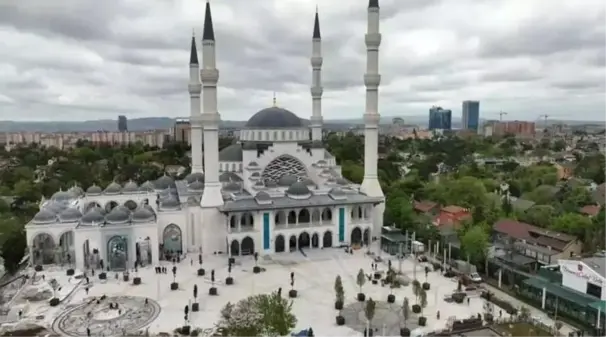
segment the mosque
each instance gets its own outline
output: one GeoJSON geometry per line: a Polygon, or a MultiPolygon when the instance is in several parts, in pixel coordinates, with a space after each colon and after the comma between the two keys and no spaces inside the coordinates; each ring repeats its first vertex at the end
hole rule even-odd
{"type": "Polygon", "coordinates": [[[121,184],[114,182],[105,187],[94,185],[85,190],[76,186],[66,191],[59,191],[40,205],[40,210],[26,226],[28,248],[33,264],[72,264],[82,270],[103,264],[114,270],[132,269],[136,262],[154,265],[168,253],[223,254],[235,257],[257,253],[261,256],[302,249],[318,249],[343,245],[369,243],[373,236],[378,236],[383,223],[384,197],[377,175],[378,127],[378,88],[381,80],[378,71],[378,53],[380,42],[378,0],[370,0],[368,7],[368,30],[365,36],[368,62],[364,82],[366,87],[364,180],[361,185],[354,184],[342,177],[341,168],[322,143],[322,120],[321,100],[323,92],[321,77],[322,64],[320,22],[316,11],[312,39],[311,67],[313,76],[311,86],[312,112],[309,126],[292,112],[276,105],[260,110],[250,118],[240,133],[239,141],[218,151],[218,128],[220,120],[217,103],[219,72],[216,67],[214,30],[209,2],[206,4],[200,65],[195,38],[192,36],[188,88],[191,103],[192,171],[184,180],[176,180],[166,175],[139,185],[132,181],[121,184]]]}

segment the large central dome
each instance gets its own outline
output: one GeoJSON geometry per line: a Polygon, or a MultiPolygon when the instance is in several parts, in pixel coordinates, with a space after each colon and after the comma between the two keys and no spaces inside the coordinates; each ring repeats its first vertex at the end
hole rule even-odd
{"type": "Polygon", "coordinates": [[[303,127],[303,123],[301,119],[292,112],[283,108],[275,107],[271,107],[260,110],[251,117],[246,124],[247,128],[265,129],[286,128],[299,128],[303,127]]]}

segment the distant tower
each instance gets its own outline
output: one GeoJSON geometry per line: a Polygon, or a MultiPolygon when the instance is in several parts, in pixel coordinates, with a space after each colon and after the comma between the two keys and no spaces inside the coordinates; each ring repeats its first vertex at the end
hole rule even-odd
{"type": "MultiPolygon", "coordinates": [[[[201,201],[201,207],[217,207],[223,205],[223,201],[219,179],[218,130],[220,119],[217,106],[217,84],[219,77],[219,72],[216,67],[215,37],[209,1],[206,2],[204,28],[202,42],[202,54],[203,58],[202,68],[200,74],[202,84],[203,104],[203,112],[201,115],[201,119],[203,126],[204,150],[203,154],[204,158],[205,187],[201,201]]],[[[204,224],[207,225],[206,218],[204,224]]]]}
{"type": "Polygon", "coordinates": [[[190,121],[189,123],[191,128],[190,133],[191,155],[192,161],[191,165],[193,173],[203,172],[202,151],[202,120],[200,110],[201,106],[200,97],[202,85],[200,81],[198,56],[194,34],[192,34],[190,60],[189,65],[190,71],[188,89],[190,96],[190,121]]]}
{"type": "MultiPolygon", "coordinates": [[[[378,68],[379,64],[379,48],[381,41],[381,35],[379,29],[380,10],[378,0],[369,0],[368,11],[368,20],[367,33],[365,37],[365,41],[367,49],[367,68],[364,76],[364,80],[366,88],[366,105],[364,117],[365,127],[365,144],[364,177],[361,186],[361,191],[371,197],[384,197],[378,178],[377,172],[378,158],[378,127],[380,116],[378,109],[378,90],[381,79],[378,68]]],[[[373,228],[374,234],[378,235],[383,224],[383,215],[385,207],[384,202],[375,207],[373,222],[373,228]]]]}
{"type": "Polygon", "coordinates": [[[323,122],[321,100],[323,92],[323,88],[321,84],[321,71],[323,60],[321,46],[321,38],[319,20],[318,9],[316,8],[312,41],[312,54],[311,58],[312,74],[311,97],[312,95],[312,116],[310,120],[311,124],[312,140],[315,141],[322,141],[322,124],[323,122]]]}
{"type": "Polygon", "coordinates": [[[118,131],[121,132],[126,132],[128,131],[127,122],[127,117],[122,115],[121,115],[119,116],[118,117],[118,131]]]}

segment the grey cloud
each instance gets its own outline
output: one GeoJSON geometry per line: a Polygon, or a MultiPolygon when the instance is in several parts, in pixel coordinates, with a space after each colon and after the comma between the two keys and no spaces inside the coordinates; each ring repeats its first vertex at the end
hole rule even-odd
{"type": "Polygon", "coordinates": [[[480,76],[480,80],[486,82],[524,82],[535,81],[541,79],[542,77],[541,75],[534,73],[527,69],[509,69],[502,71],[490,71],[485,73],[480,76]]]}

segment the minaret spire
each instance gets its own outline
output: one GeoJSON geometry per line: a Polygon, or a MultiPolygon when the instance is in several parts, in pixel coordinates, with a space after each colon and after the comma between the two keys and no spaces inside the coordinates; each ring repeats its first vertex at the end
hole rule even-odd
{"type": "Polygon", "coordinates": [[[190,68],[188,89],[190,96],[190,123],[191,129],[190,133],[191,157],[192,157],[191,161],[192,173],[203,173],[202,148],[202,135],[201,108],[201,102],[200,98],[202,86],[200,80],[198,54],[196,45],[194,32],[192,32],[191,48],[189,69],[190,68]]]}
{"type": "MultiPolygon", "coordinates": [[[[381,43],[381,36],[379,28],[380,12],[378,0],[369,0],[367,33],[365,36],[365,41],[367,53],[366,73],[364,76],[364,81],[366,88],[366,104],[364,117],[365,127],[365,141],[364,176],[360,189],[364,193],[372,197],[385,198],[377,176],[378,154],[378,126],[380,118],[378,103],[378,92],[381,79],[379,72],[379,47],[381,43]]],[[[383,215],[385,207],[384,203],[380,203],[373,209],[373,229],[374,233],[380,233],[380,229],[383,224],[383,215]]]]}
{"type": "Polygon", "coordinates": [[[210,5],[209,1],[207,0],[205,10],[205,16],[203,34],[203,40],[213,41],[215,40],[214,31],[211,12],[210,5]]]}
{"type": "Polygon", "coordinates": [[[312,98],[312,115],[310,119],[311,124],[312,138],[313,141],[322,141],[322,124],[323,122],[321,100],[323,92],[323,88],[321,82],[321,72],[323,61],[321,46],[321,39],[319,19],[318,9],[317,6],[314,21],[314,26],[312,38],[312,55],[310,60],[312,68],[312,81],[310,91],[312,98]]]}

